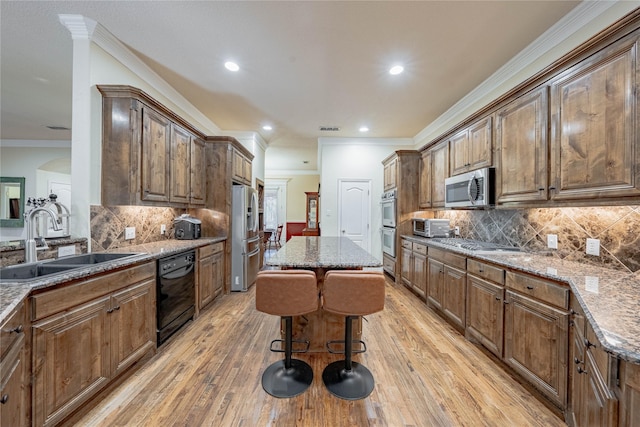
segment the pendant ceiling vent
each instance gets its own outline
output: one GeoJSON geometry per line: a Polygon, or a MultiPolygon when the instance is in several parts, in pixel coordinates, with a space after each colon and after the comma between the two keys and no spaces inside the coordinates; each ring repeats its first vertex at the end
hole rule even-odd
{"type": "Polygon", "coordinates": [[[336,126],[321,126],[320,125],[319,130],[322,131],[336,132],[340,130],[340,127],[336,126]]]}

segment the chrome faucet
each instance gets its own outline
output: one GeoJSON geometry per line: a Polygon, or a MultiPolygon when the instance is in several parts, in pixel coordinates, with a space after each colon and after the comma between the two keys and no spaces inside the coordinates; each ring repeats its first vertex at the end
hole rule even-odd
{"type": "Polygon", "coordinates": [[[58,231],[61,229],[58,223],[57,215],[49,209],[42,207],[36,207],[27,213],[25,216],[27,231],[27,239],[25,242],[25,263],[37,262],[36,247],[36,242],[34,238],[35,230],[34,232],[35,223],[34,218],[37,213],[42,212],[46,212],[51,217],[54,230],[58,231]]]}

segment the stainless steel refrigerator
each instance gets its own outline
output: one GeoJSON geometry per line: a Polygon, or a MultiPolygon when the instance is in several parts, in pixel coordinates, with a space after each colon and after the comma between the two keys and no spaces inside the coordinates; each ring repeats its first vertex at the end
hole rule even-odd
{"type": "Polygon", "coordinates": [[[259,270],[261,253],[260,248],[258,205],[257,191],[249,186],[241,185],[234,185],[232,203],[231,268],[231,291],[246,291],[255,281],[259,270]]]}

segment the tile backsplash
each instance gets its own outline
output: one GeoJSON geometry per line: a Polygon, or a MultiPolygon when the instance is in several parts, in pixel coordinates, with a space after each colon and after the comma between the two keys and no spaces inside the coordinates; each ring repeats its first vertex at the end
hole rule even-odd
{"type": "Polygon", "coordinates": [[[548,251],[554,256],[564,259],[579,261],[624,271],[635,272],[640,270],[640,206],[614,206],[610,207],[583,207],[505,210],[500,209],[484,210],[459,210],[439,211],[436,217],[451,219],[451,227],[459,226],[461,237],[521,247],[526,250],[548,251]],[[586,255],[585,250],[587,238],[600,239],[600,256],[586,255]],[[547,234],[556,234],[558,238],[558,249],[547,249],[547,234]]]}

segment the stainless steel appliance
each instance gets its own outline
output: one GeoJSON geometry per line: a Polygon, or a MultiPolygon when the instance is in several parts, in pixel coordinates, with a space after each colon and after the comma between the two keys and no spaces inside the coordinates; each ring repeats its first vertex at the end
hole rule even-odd
{"type": "Polygon", "coordinates": [[[396,208],[397,194],[395,189],[390,191],[389,191],[382,194],[381,204],[382,218],[382,223],[383,227],[396,227],[396,208]]]}
{"type": "Polygon", "coordinates": [[[201,221],[187,214],[184,214],[174,219],[174,234],[176,239],[183,240],[188,240],[197,239],[201,237],[201,221]]]}
{"type": "Polygon", "coordinates": [[[195,251],[191,250],[159,259],[157,266],[157,341],[158,345],[162,344],[175,332],[187,322],[193,318],[195,311],[195,251]]]}
{"type": "Polygon", "coordinates": [[[396,229],[392,227],[382,227],[382,248],[383,252],[392,257],[395,258],[396,252],[395,253],[396,239],[396,229]]]}
{"type": "Polygon", "coordinates": [[[482,254],[501,255],[512,254],[522,252],[521,248],[496,243],[480,241],[470,239],[458,238],[435,238],[433,241],[449,247],[453,247],[466,250],[474,253],[475,254],[482,254]]]}
{"type": "Polygon", "coordinates": [[[413,228],[413,234],[418,236],[434,238],[435,237],[448,237],[450,229],[450,219],[434,219],[412,218],[413,228]]]}
{"type": "Polygon", "coordinates": [[[258,202],[257,191],[249,186],[239,185],[233,185],[232,214],[231,257],[231,291],[246,291],[255,282],[260,266],[260,243],[258,215],[258,202]]]}
{"type": "Polygon", "coordinates": [[[494,205],[495,201],[495,168],[484,168],[470,172],[450,177],[445,179],[445,207],[462,207],[466,208],[473,207],[488,207],[494,205]]]}

